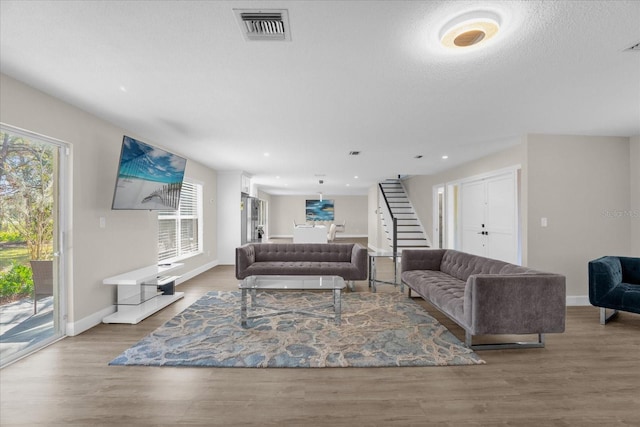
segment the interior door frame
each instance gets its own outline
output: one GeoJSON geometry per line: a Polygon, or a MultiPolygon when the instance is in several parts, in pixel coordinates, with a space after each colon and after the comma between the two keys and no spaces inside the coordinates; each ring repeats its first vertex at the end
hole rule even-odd
{"type": "Polygon", "coordinates": [[[516,164],[511,166],[447,182],[433,186],[434,214],[433,222],[435,227],[437,206],[435,206],[437,199],[437,188],[444,186],[444,203],[446,211],[445,220],[445,231],[446,229],[445,247],[454,249],[461,250],[461,234],[462,234],[460,217],[461,213],[461,195],[460,189],[464,183],[482,180],[509,173],[513,174],[516,194],[515,200],[517,205],[514,213],[516,226],[514,230],[517,248],[516,253],[518,263],[522,263],[522,239],[520,223],[520,205],[521,181],[520,176],[521,164],[516,164]]]}

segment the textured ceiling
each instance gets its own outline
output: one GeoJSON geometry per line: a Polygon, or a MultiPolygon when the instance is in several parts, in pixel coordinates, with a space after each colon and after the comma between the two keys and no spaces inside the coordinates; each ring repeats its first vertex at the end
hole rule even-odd
{"type": "Polygon", "coordinates": [[[623,51],[640,40],[640,1],[508,1],[500,2],[436,1],[253,1],[0,1],[0,71],[124,128],[140,139],[157,144],[218,170],[245,170],[270,194],[366,194],[367,188],[379,180],[397,175],[432,174],[518,143],[526,133],[628,136],[640,134],[640,53],[623,51]],[[453,17],[478,8],[498,13],[503,21],[500,33],[482,49],[452,52],[438,45],[438,31],[453,17]],[[288,8],[292,40],[285,42],[246,42],[242,36],[232,8],[288,8]],[[359,157],[348,156],[350,150],[362,151],[359,157]]]}

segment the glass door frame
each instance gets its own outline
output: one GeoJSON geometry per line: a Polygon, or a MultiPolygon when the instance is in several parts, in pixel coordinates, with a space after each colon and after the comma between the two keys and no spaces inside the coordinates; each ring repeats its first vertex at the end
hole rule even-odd
{"type": "Polygon", "coordinates": [[[2,367],[5,367],[65,337],[68,315],[68,303],[67,270],[68,262],[65,250],[69,247],[67,240],[68,232],[70,225],[70,197],[71,191],[70,166],[71,144],[63,141],[0,122],[0,128],[5,132],[23,137],[29,140],[50,145],[57,151],[57,162],[54,162],[54,186],[53,190],[54,208],[52,212],[54,223],[53,248],[54,270],[54,316],[53,321],[54,335],[15,353],[3,361],[2,367]]]}

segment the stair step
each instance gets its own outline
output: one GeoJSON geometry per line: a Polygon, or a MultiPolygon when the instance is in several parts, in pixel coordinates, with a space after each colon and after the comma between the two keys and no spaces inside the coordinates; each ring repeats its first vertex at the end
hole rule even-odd
{"type": "Polygon", "coordinates": [[[398,219],[402,219],[406,220],[413,219],[417,220],[414,215],[416,215],[413,213],[398,213],[393,215],[398,219]]]}
{"type": "MultiPolygon", "coordinates": [[[[426,248],[431,247],[425,242],[398,242],[397,248],[417,248],[422,247],[426,248]]],[[[390,240],[389,242],[389,246],[392,246],[392,242],[390,240]]]]}
{"type": "Polygon", "coordinates": [[[406,216],[409,214],[398,214],[397,213],[396,218],[398,220],[398,224],[411,225],[415,225],[418,220],[415,216],[415,215],[411,217],[406,216]]]}
{"type": "MultiPolygon", "coordinates": [[[[412,242],[417,242],[426,243],[427,239],[420,233],[416,233],[416,235],[410,235],[405,237],[404,235],[398,235],[398,243],[407,242],[411,241],[412,242]]],[[[387,240],[391,241],[393,236],[389,233],[385,233],[387,240]]]]}

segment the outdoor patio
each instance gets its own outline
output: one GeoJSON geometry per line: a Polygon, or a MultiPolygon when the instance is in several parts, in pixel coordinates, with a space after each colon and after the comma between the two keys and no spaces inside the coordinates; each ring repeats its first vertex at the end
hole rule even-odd
{"type": "Polygon", "coordinates": [[[33,298],[27,298],[11,303],[0,306],[0,361],[4,361],[9,356],[18,352],[32,344],[48,338],[54,335],[53,314],[53,296],[38,299],[38,312],[34,315],[33,298]]]}

